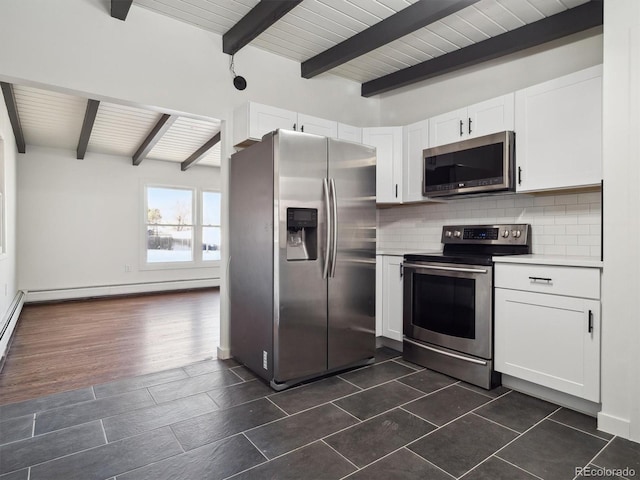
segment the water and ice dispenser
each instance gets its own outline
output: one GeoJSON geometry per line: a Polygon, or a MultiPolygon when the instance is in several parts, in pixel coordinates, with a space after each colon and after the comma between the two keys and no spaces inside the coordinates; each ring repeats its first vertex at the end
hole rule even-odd
{"type": "Polygon", "coordinates": [[[318,231],[317,224],[317,209],[303,208],[287,208],[287,261],[317,260],[317,235],[318,231]]]}

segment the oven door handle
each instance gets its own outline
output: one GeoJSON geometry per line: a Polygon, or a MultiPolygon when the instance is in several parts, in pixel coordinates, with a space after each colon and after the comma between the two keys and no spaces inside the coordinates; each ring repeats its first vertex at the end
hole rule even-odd
{"type": "Polygon", "coordinates": [[[440,354],[461,360],[480,365],[487,365],[487,362],[482,360],[466,357],[468,356],[459,355],[428,346],[414,341],[404,336],[403,341],[418,347],[426,349],[434,352],[440,354]]]}
{"type": "Polygon", "coordinates": [[[431,266],[422,264],[408,263],[403,264],[405,268],[407,267],[416,268],[424,270],[429,270],[446,271],[466,273],[473,273],[484,274],[489,273],[487,269],[462,268],[458,267],[431,266]]]}

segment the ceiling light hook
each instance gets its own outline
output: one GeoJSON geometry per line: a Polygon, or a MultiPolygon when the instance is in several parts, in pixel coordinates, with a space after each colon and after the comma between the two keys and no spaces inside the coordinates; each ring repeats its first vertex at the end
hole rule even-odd
{"type": "Polygon", "coordinates": [[[243,90],[247,87],[247,83],[245,78],[236,74],[235,72],[234,65],[234,55],[236,54],[232,54],[230,58],[230,70],[233,76],[233,81],[234,87],[238,90],[243,90]]]}

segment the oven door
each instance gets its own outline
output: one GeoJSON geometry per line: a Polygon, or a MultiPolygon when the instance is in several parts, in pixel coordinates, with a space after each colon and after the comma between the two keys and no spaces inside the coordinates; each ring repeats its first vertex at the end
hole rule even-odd
{"type": "Polygon", "coordinates": [[[404,262],[403,320],[403,332],[406,337],[422,341],[486,359],[492,359],[492,278],[493,274],[491,266],[466,265],[428,262],[422,263],[414,263],[404,262]]]}

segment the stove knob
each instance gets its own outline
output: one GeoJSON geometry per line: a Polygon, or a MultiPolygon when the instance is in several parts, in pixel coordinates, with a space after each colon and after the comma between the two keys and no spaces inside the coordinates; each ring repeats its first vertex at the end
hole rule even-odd
{"type": "Polygon", "coordinates": [[[509,232],[510,231],[506,230],[502,232],[502,236],[503,238],[507,238],[509,236],[509,232]]]}
{"type": "Polygon", "coordinates": [[[445,233],[445,237],[450,238],[452,237],[452,232],[450,231],[446,231],[445,233]]]}
{"type": "Polygon", "coordinates": [[[521,236],[521,232],[519,230],[516,230],[512,231],[512,236],[515,238],[519,238],[521,236]]]}
{"type": "Polygon", "coordinates": [[[455,236],[453,237],[460,238],[461,236],[461,232],[456,230],[457,231],[454,231],[453,235],[455,236]]]}

